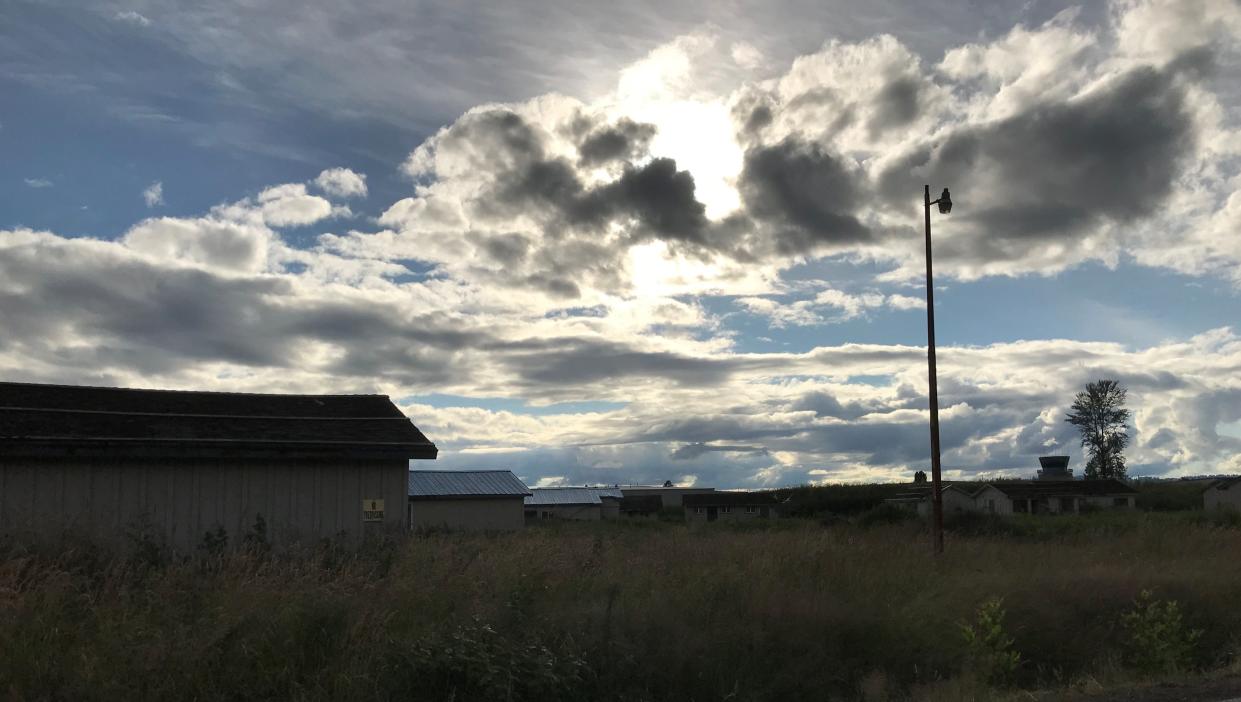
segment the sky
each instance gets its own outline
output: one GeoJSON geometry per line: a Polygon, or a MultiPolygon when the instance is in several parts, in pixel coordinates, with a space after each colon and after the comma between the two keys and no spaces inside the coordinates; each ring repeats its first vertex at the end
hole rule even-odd
{"type": "Polygon", "coordinates": [[[1079,474],[1085,461],[1066,410],[1087,381],[1114,377],[1129,389],[1132,476],[1241,473],[1241,64],[1241,3],[1236,0],[980,1],[912,0],[454,3],[448,2],[0,2],[0,379],[19,381],[248,392],[387,393],[441,449],[435,468],[510,468],[530,485],[680,483],[729,488],[908,479],[929,464],[922,186],[952,189],[953,212],[932,215],[943,465],[948,479],[1032,475],[1039,455],[1068,454],[1079,474]]]}

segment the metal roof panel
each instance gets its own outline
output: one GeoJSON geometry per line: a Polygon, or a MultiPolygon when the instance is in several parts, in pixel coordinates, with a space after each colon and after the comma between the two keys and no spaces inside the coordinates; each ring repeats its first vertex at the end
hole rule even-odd
{"type": "Polygon", "coordinates": [[[410,471],[408,481],[408,493],[410,497],[494,496],[525,496],[530,494],[529,488],[509,470],[480,470],[478,471],[410,471]]]}

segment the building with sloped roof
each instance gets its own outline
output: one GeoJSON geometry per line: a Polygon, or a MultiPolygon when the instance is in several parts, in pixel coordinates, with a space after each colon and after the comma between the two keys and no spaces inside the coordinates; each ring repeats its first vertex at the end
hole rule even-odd
{"type": "Polygon", "coordinates": [[[516,475],[506,470],[433,471],[413,470],[408,474],[408,525],[411,531],[438,529],[473,531],[508,531],[520,529],[524,526],[523,499],[532,492],[516,475]]]}
{"type": "Polygon", "coordinates": [[[774,518],[779,516],[780,500],[775,492],[767,491],[713,491],[701,494],[687,494],[683,496],[682,501],[687,522],[705,522],[753,519],[758,518],[774,518]]]}
{"type": "MultiPolygon", "coordinates": [[[[948,483],[941,483],[941,500],[945,514],[976,511],[975,494],[979,488],[975,485],[948,483]]],[[[913,485],[907,490],[884,500],[884,502],[915,511],[921,516],[929,516],[932,512],[932,485],[923,483],[913,485]]]]}
{"type": "Polygon", "coordinates": [[[594,487],[537,487],[531,489],[531,494],[525,498],[525,516],[529,520],[562,519],[596,521],[606,519],[616,519],[619,515],[620,503],[623,497],[622,491],[616,488],[594,487]]]}
{"type": "Polygon", "coordinates": [[[1087,509],[1135,509],[1137,490],[1122,481],[1114,479],[1080,480],[1040,480],[1008,480],[989,483],[975,493],[974,498],[978,511],[1004,515],[1018,513],[1075,513],[1087,509]]]}
{"type": "Polygon", "coordinates": [[[260,536],[275,546],[323,538],[355,539],[366,534],[405,530],[409,459],[435,459],[437,447],[384,395],[292,395],[151,390],[0,382],[0,531],[41,535],[73,531],[105,539],[121,539],[127,532],[186,553],[198,546],[206,533],[222,530],[232,544],[260,536]]]}
{"type": "Polygon", "coordinates": [[[1225,509],[1241,510],[1241,476],[1214,480],[1203,492],[1203,500],[1204,508],[1208,510],[1225,509]]]}

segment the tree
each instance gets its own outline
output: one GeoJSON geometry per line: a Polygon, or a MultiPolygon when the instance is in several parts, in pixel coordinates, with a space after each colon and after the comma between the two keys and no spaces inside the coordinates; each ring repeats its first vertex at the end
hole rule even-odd
{"type": "Polygon", "coordinates": [[[915,472],[914,479],[915,484],[927,483],[927,477],[924,471],[919,470],[915,472]]]}
{"type": "Polygon", "coordinates": [[[1086,390],[1077,394],[1066,420],[1079,429],[1082,447],[1088,451],[1089,459],[1085,469],[1085,479],[1126,478],[1126,469],[1123,452],[1129,441],[1126,424],[1131,414],[1125,407],[1127,390],[1115,380],[1105,379],[1087,383],[1086,390]]]}

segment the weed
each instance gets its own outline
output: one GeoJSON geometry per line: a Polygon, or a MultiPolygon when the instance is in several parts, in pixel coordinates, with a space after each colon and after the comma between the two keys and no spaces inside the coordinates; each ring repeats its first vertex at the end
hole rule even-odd
{"type": "Polygon", "coordinates": [[[1125,645],[1127,662],[1141,672],[1151,674],[1180,672],[1190,667],[1197,643],[1203,634],[1202,630],[1189,628],[1185,623],[1179,604],[1173,600],[1157,600],[1151,591],[1143,590],[1133,604],[1133,608],[1121,616],[1120,623],[1125,633],[1125,645]]]}
{"type": "Polygon", "coordinates": [[[1005,611],[1002,598],[990,598],[977,608],[974,621],[958,624],[966,647],[967,667],[985,681],[995,684],[1009,683],[1021,663],[1021,654],[1013,649],[1013,640],[1004,630],[1005,611]]]}

